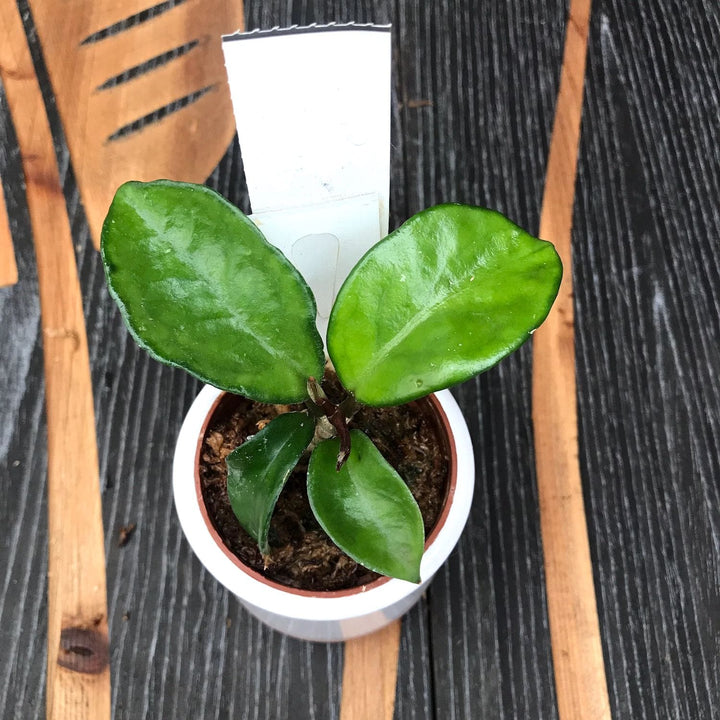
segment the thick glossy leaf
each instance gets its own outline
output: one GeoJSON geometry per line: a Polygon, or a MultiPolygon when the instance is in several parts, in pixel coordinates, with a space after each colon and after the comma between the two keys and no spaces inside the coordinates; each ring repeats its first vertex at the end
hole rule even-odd
{"type": "Polygon", "coordinates": [[[415,215],[366,254],[344,282],[332,311],[327,334],[329,354],[343,383],[362,402],[372,405],[390,405],[402,403],[467,379],[492,366],[523,343],[546,316],[558,291],[562,270],[560,260],[552,244],[534,238],[495,211],[463,205],[439,205],[415,215]]]}
{"type": "Polygon", "coordinates": [[[104,224],[102,234],[102,255],[109,287],[136,341],[157,359],[185,369],[210,384],[265,402],[293,402],[305,399],[308,376],[322,377],[324,362],[322,343],[315,326],[316,307],[311,291],[297,271],[277,249],[270,245],[252,222],[218,194],[202,186],[161,180],[149,183],[129,182],[119,187],[104,224]]]}
{"type": "Polygon", "coordinates": [[[339,472],[335,469],[340,443],[337,439],[323,441],[312,453],[308,473],[308,495],[312,509],[321,525],[330,537],[345,553],[364,566],[376,572],[413,582],[420,582],[419,569],[424,547],[424,531],[421,513],[410,491],[397,473],[385,460],[370,439],[360,431],[354,429],[351,433],[352,450],[347,461],[339,472]]]}
{"type": "Polygon", "coordinates": [[[257,434],[249,439],[230,454],[226,459],[228,470],[228,494],[231,506],[240,523],[257,542],[262,553],[268,553],[268,533],[272,514],[281,491],[288,477],[312,439],[314,432],[314,421],[303,413],[286,413],[275,418],[257,434]]]}

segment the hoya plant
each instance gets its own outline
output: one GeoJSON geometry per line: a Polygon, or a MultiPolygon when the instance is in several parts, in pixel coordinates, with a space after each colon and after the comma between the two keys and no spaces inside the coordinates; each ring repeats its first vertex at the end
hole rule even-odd
{"type": "Polygon", "coordinates": [[[533,237],[496,211],[459,204],[440,204],[413,216],[364,255],[342,285],[331,312],[327,333],[327,353],[347,397],[337,406],[327,398],[321,385],[327,356],[316,326],[316,305],[312,292],[298,271],[241,211],[205,186],[162,180],[148,183],[130,182],[118,188],[102,230],[102,256],[109,288],[135,340],[156,359],[184,369],[209,384],[263,403],[303,404],[304,410],[280,415],[227,456],[228,496],[239,522],[267,555],[270,520],[285,481],[308,448],[312,448],[307,475],[307,495],[316,518],[332,540],[355,561],[378,573],[418,583],[424,544],[423,518],[408,487],[366,435],[346,424],[352,407],[398,405],[461,382],[489,368],[520,346],[546,317],[558,290],[563,268],[552,244],[533,237]]]}

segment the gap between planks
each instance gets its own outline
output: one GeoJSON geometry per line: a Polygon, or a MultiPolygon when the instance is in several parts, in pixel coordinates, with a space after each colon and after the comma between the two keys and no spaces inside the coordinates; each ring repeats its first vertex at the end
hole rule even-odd
{"type": "Polygon", "coordinates": [[[559,716],[560,720],[607,720],[610,712],[578,457],[577,401],[576,393],[571,242],[572,218],[590,14],[590,0],[571,0],[557,103],[549,154],[539,233],[540,237],[554,242],[563,263],[564,274],[557,300],[547,319],[533,336],[533,418],[541,527],[554,672],[559,716]]]}
{"type": "Polygon", "coordinates": [[[0,0],[0,68],[21,154],[37,265],[43,337],[48,443],[48,656],[46,717],[51,720],[110,720],[110,677],[106,593],[105,560],[93,402],[88,349],[80,288],[70,226],[60,181],[51,130],[16,0],[0,0]]]}
{"type": "MultiPolygon", "coordinates": [[[[565,50],[549,157],[539,236],[554,241],[566,269],[558,299],[548,319],[534,335],[533,388],[533,411],[541,521],[554,668],[560,720],[606,720],[610,715],[578,461],[572,287],[570,247],[572,213],[591,0],[572,0],[567,23],[565,50]]],[[[346,643],[340,720],[392,720],[394,709],[401,621],[396,621],[387,628],[346,643]]]]}

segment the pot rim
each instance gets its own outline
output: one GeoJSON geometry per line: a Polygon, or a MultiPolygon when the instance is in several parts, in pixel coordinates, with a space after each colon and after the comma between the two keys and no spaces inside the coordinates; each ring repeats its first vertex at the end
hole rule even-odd
{"type": "Polygon", "coordinates": [[[421,585],[393,578],[381,578],[370,584],[347,590],[320,593],[290,588],[268,580],[244,565],[224,544],[210,522],[201,497],[196,460],[207,423],[223,392],[207,384],[196,398],[187,414],[178,437],[173,466],[173,480],[176,509],[185,534],[199,559],[220,582],[246,602],[289,618],[312,620],[337,620],[365,615],[388,607],[427,584],[431,578],[453,549],[467,520],[474,486],[474,462],[469,432],[458,406],[448,389],[430,396],[432,404],[439,410],[441,424],[447,429],[452,471],[451,482],[441,516],[427,541],[421,564],[421,585]]]}

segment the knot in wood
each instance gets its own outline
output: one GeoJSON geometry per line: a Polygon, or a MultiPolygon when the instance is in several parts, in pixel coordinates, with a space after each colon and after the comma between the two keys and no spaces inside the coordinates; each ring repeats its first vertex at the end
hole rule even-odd
{"type": "Polygon", "coordinates": [[[106,634],[95,629],[90,629],[82,627],[71,627],[62,629],[58,657],[58,665],[75,672],[94,675],[102,673],[109,664],[109,646],[106,634]]]}

